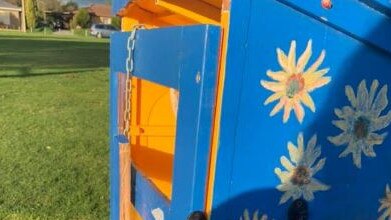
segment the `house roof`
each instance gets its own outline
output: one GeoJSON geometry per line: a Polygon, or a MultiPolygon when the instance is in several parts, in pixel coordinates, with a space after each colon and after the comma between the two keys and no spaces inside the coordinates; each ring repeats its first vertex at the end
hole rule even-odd
{"type": "Polygon", "coordinates": [[[94,14],[99,17],[111,17],[111,6],[107,4],[92,4],[88,9],[89,12],[94,14]]]}
{"type": "Polygon", "coordinates": [[[22,10],[21,7],[19,7],[10,3],[3,1],[5,0],[0,0],[0,10],[9,10],[20,11],[22,10]]]}

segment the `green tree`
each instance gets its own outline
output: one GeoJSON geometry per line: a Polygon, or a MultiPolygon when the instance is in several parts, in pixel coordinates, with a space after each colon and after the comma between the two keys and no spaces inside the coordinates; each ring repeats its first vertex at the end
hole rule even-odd
{"type": "Polygon", "coordinates": [[[78,5],[77,3],[73,1],[70,1],[68,2],[64,5],[62,5],[62,11],[65,12],[72,12],[78,10],[78,5]]]}
{"type": "Polygon", "coordinates": [[[75,15],[73,19],[75,23],[76,24],[81,27],[83,28],[87,28],[90,22],[90,16],[88,10],[84,8],[83,8],[79,10],[78,11],[75,15]]]}
{"type": "Polygon", "coordinates": [[[111,21],[111,25],[112,25],[117,28],[120,29],[121,27],[121,18],[117,16],[113,17],[112,17],[111,21]]]}
{"type": "Polygon", "coordinates": [[[30,29],[31,33],[36,26],[37,16],[36,10],[35,3],[35,1],[33,0],[25,0],[25,9],[26,17],[27,27],[30,29]]]}

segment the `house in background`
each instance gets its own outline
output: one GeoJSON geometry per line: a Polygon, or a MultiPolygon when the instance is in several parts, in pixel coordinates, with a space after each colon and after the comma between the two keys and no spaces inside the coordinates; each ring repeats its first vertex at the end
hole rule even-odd
{"type": "Polygon", "coordinates": [[[21,18],[22,8],[4,1],[5,0],[0,0],[0,29],[13,29],[20,30],[21,28],[21,18]]]}
{"type": "Polygon", "coordinates": [[[101,24],[99,23],[106,24],[111,24],[111,5],[105,4],[92,4],[91,6],[86,9],[89,11],[91,18],[91,22],[94,24],[101,24]]]}

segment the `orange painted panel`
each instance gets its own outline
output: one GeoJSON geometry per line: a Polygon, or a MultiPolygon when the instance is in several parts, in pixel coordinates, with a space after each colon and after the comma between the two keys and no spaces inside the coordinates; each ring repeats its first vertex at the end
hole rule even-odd
{"type": "Polygon", "coordinates": [[[132,124],[131,129],[132,153],[132,161],[139,171],[151,181],[162,193],[166,198],[171,199],[172,187],[173,163],[175,140],[176,117],[172,107],[170,92],[169,88],[143,80],[138,79],[133,81],[132,102],[132,124]]]}

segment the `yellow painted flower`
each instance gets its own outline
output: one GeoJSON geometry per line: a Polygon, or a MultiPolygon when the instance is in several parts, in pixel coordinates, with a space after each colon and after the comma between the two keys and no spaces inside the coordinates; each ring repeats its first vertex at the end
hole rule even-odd
{"type": "Polygon", "coordinates": [[[381,206],[379,208],[378,212],[380,212],[384,211],[382,215],[379,218],[379,220],[386,220],[388,217],[388,220],[391,220],[391,191],[389,185],[387,185],[386,188],[386,196],[382,199],[380,199],[381,206]]]}
{"type": "Polygon", "coordinates": [[[314,192],[319,191],[325,191],[331,188],[313,177],[324,167],[326,160],[325,158],[318,160],[318,158],[321,154],[321,146],[316,146],[317,138],[315,134],[309,141],[306,148],[304,146],[304,141],[303,134],[299,133],[297,141],[297,147],[292,143],[288,141],[288,147],[290,158],[290,160],[283,155],[280,160],[286,171],[283,171],[279,168],[275,168],[275,174],[281,179],[281,184],[277,186],[278,190],[284,193],[280,200],[280,205],[286,202],[291,198],[294,200],[298,199],[302,197],[307,201],[312,201],[314,198],[314,192]]]}
{"type": "Polygon", "coordinates": [[[262,215],[261,217],[258,213],[258,211],[254,212],[254,213],[251,219],[250,214],[248,210],[246,209],[240,219],[241,220],[266,220],[268,219],[267,215],[262,215]]]}
{"type": "Polygon", "coordinates": [[[279,100],[278,102],[270,113],[272,117],[284,108],[283,121],[285,124],[288,120],[293,109],[300,123],[303,121],[305,113],[302,104],[308,107],[313,112],[315,112],[315,105],[309,93],[316,89],[321,87],[329,83],[332,78],[323,76],[330,70],[326,68],[318,70],[324,59],[326,53],[324,49],[315,62],[310,67],[306,68],[309,60],[312,54],[312,40],[308,40],[306,49],[296,62],[296,42],[292,40],[288,56],[279,48],[277,50],[278,61],[282,69],[282,70],[274,72],[275,71],[268,70],[266,74],[275,81],[269,81],[261,80],[261,86],[275,93],[268,97],[264,103],[266,105],[274,101],[279,100]]]}

